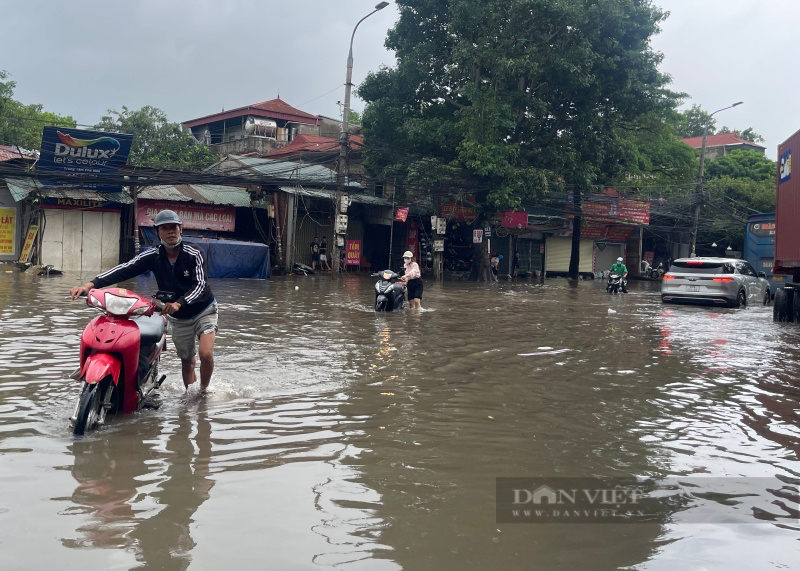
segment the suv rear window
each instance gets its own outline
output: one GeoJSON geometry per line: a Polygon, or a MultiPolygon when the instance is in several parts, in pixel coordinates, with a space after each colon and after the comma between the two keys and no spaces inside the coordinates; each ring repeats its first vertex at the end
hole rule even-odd
{"type": "Polygon", "coordinates": [[[681,273],[714,274],[734,274],[735,270],[733,264],[729,263],[705,262],[673,262],[670,268],[670,272],[681,273]]]}

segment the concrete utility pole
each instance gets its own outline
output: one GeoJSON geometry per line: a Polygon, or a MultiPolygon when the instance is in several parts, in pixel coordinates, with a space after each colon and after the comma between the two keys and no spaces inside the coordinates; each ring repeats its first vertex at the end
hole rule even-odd
{"type": "MultiPolygon", "coordinates": [[[[708,121],[704,127],[701,147],[699,173],[695,194],[695,202],[693,222],[691,238],[691,248],[690,257],[696,257],[696,241],[698,230],[698,226],[702,200],[702,191],[704,171],[705,153],[707,134],[709,125],[708,121]]],[[[744,103],[740,101],[726,107],[717,110],[709,115],[709,120],[715,114],[721,111],[735,107],[744,103]]]]}
{"type": "Polygon", "coordinates": [[[370,16],[388,6],[390,2],[382,1],[376,5],[374,10],[358,21],[352,32],[347,62],[344,105],[340,138],[339,156],[337,168],[337,186],[335,195],[334,216],[334,233],[331,254],[334,272],[340,272],[340,247],[344,247],[344,240],[347,228],[347,201],[343,199],[345,195],[344,190],[347,167],[347,155],[349,144],[349,128],[350,100],[352,84],[353,46],[354,35],[360,23],[370,16]]]}

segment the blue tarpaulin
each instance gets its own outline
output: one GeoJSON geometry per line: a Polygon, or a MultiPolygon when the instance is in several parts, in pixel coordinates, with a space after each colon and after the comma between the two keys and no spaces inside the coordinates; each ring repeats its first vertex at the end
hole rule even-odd
{"type": "MultiPolygon", "coordinates": [[[[189,236],[183,236],[183,241],[198,247],[206,258],[208,274],[208,278],[235,278],[266,279],[270,277],[270,251],[267,245],[259,243],[213,239],[189,236]]],[[[155,228],[142,227],[143,233],[147,242],[156,243],[155,228]]]]}

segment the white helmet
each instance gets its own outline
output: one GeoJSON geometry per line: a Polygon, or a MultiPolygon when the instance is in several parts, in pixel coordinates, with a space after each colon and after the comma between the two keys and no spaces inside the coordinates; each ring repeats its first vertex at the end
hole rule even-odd
{"type": "Polygon", "coordinates": [[[621,263],[622,261],[623,263],[623,259],[622,257],[618,257],[616,261],[621,263]]]}

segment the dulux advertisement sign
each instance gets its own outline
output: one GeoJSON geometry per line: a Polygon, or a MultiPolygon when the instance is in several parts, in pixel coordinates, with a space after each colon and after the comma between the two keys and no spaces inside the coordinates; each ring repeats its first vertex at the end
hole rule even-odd
{"type": "MultiPolygon", "coordinates": [[[[124,165],[127,161],[133,139],[132,135],[84,130],[59,127],[44,127],[38,169],[44,176],[40,179],[43,184],[51,186],[55,185],[64,186],[70,183],[47,180],[46,173],[56,173],[68,175],[99,175],[116,173],[120,165],[124,165]]],[[[80,187],[102,191],[119,191],[121,187],[97,183],[80,183],[80,187]]]]}

